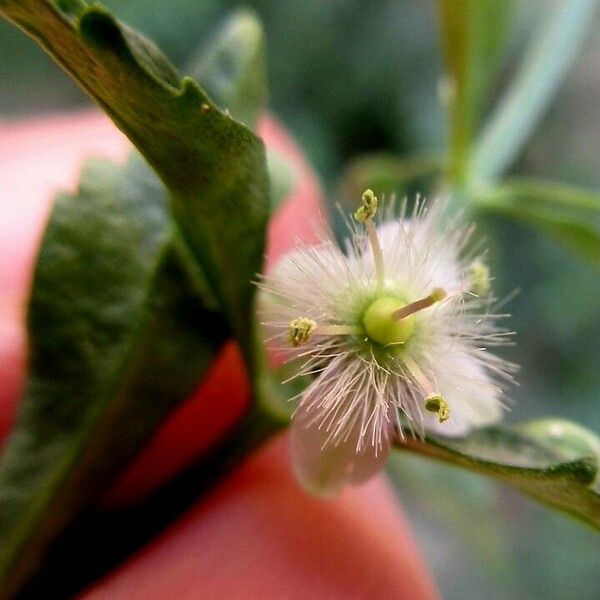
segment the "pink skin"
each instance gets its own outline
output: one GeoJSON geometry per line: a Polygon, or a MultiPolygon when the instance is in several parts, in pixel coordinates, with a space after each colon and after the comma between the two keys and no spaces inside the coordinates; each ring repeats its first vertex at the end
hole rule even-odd
{"type": "MultiPolygon", "coordinates": [[[[386,478],[380,475],[361,487],[347,489],[333,501],[321,501],[303,493],[290,472],[285,434],[263,447],[154,542],[84,594],[83,598],[132,600],[252,598],[271,599],[317,598],[370,599],[408,598],[416,600],[438,598],[386,478]]],[[[23,308],[36,248],[56,188],[73,187],[83,157],[93,154],[122,159],[129,149],[128,143],[106,118],[95,112],[85,112],[0,125],[0,382],[0,440],[11,425],[24,374],[25,346],[23,308]]],[[[168,421],[102,500],[102,505],[130,504],[184,467],[230,429],[248,405],[248,385],[235,344],[227,344],[197,391],[168,421]],[[199,429],[195,423],[211,424],[199,429]]],[[[290,248],[297,236],[305,240],[315,239],[314,227],[305,215],[319,215],[320,187],[295,145],[273,119],[265,118],[259,129],[267,143],[285,155],[297,173],[296,187],[272,221],[269,233],[268,263],[290,248]]]]}

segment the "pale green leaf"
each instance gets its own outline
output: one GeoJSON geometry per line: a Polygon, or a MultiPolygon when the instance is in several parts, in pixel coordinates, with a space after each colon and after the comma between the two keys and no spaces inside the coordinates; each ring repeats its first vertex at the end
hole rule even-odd
{"type": "MultiPolygon", "coordinates": [[[[596,0],[561,0],[553,4],[548,15],[544,15],[537,27],[537,33],[528,47],[512,80],[477,141],[472,164],[473,177],[482,183],[496,179],[517,157],[543,115],[573,62],[589,27],[593,22],[592,14],[596,6],[596,0]]],[[[546,13],[547,7],[539,5],[539,10],[546,13]]]]}
{"type": "Polygon", "coordinates": [[[237,119],[254,128],[260,115],[264,110],[267,98],[266,63],[264,34],[261,23],[254,13],[247,9],[238,9],[227,20],[212,40],[196,54],[190,63],[189,70],[191,74],[222,109],[227,110],[237,119]]]}

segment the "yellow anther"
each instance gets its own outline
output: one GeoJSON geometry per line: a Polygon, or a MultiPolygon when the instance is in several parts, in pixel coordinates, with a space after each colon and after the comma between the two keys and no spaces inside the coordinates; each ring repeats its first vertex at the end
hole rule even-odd
{"type": "Polygon", "coordinates": [[[489,270],[488,266],[479,260],[477,260],[470,265],[469,270],[469,278],[471,286],[471,290],[478,296],[486,296],[490,291],[491,287],[489,270]]]}
{"type": "Polygon", "coordinates": [[[446,291],[442,288],[434,288],[431,293],[430,296],[431,300],[435,303],[442,301],[447,295],[446,291]]]}
{"type": "Polygon", "coordinates": [[[297,347],[309,341],[312,333],[315,329],[317,325],[315,321],[305,317],[298,317],[290,322],[289,329],[289,341],[292,346],[297,347]]]}
{"type": "Polygon", "coordinates": [[[361,223],[373,218],[377,212],[378,204],[378,199],[371,189],[367,189],[362,195],[362,204],[354,214],[355,220],[361,223]]]}
{"type": "Polygon", "coordinates": [[[428,396],[425,400],[425,408],[430,412],[437,413],[440,424],[450,418],[450,409],[448,404],[440,394],[433,394],[428,396]]]}

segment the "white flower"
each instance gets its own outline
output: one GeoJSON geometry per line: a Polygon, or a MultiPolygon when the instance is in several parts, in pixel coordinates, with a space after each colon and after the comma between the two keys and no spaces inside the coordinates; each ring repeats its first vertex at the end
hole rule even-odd
{"type": "Polygon", "coordinates": [[[498,316],[490,312],[488,270],[478,256],[464,254],[472,228],[463,227],[456,218],[448,221],[443,204],[426,207],[418,202],[412,214],[376,227],[373,218],[377,210],[377,198],[368,189],[354,218],[362,225],[350,224],[352,237],[344,254],[331,239],[314,246],[300,245],[262,280],[264,310],[268,327],[274,330],[273,340],[291,356],[303,361],[296,375],[313,377],[312,382],[301,395],[292,426],[292,452],[296,472],[306,487],[320,493],[334,493],[344,482],[360,483],[382,467],[394,436],[404,436],[406,430],[417,436],[427,430],[446,435],[458,435],[500,419],[502,410],[501,381],[510,380],[513,366],[486,350],[506,342],[507,333],[497,327],[498,316]]]}

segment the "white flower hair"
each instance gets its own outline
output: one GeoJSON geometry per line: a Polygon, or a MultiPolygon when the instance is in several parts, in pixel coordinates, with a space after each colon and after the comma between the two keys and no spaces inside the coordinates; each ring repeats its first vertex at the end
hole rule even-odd
{"type": "Polygon", "coordinates": [[[488,270],[479,255],[465,252],[473,228],[462,225],[459,217],[449,218],[443,202],[428,206],[418,200],[408,216],[405,202],[400,217],[376,227],[374,223],[378,200],[369,189],[363,195],[363,203],[354,216],[359,224],[348,222],[352,234],[345,253],[329,238],[314,246],[299,245],[262,279],[262,308],[268,319],[265,325],[274,331],[271,340],[291,357],[302,361],[296,376],[313,376],[312,382],[301,394],[292,425],[292,452],[295,469],[303,485],[321,494],[333,493],[345,483],[361,483],[382,467],[394,436],[423,435],[426,430],[445,435],[460,435],[475,427],[491,424],[502,417],[502,383],[511,380],[514,366],[489,352],[488,348],[507,343],[507,333],[496,324],[500,315],[492,313],[488,270]]]}

